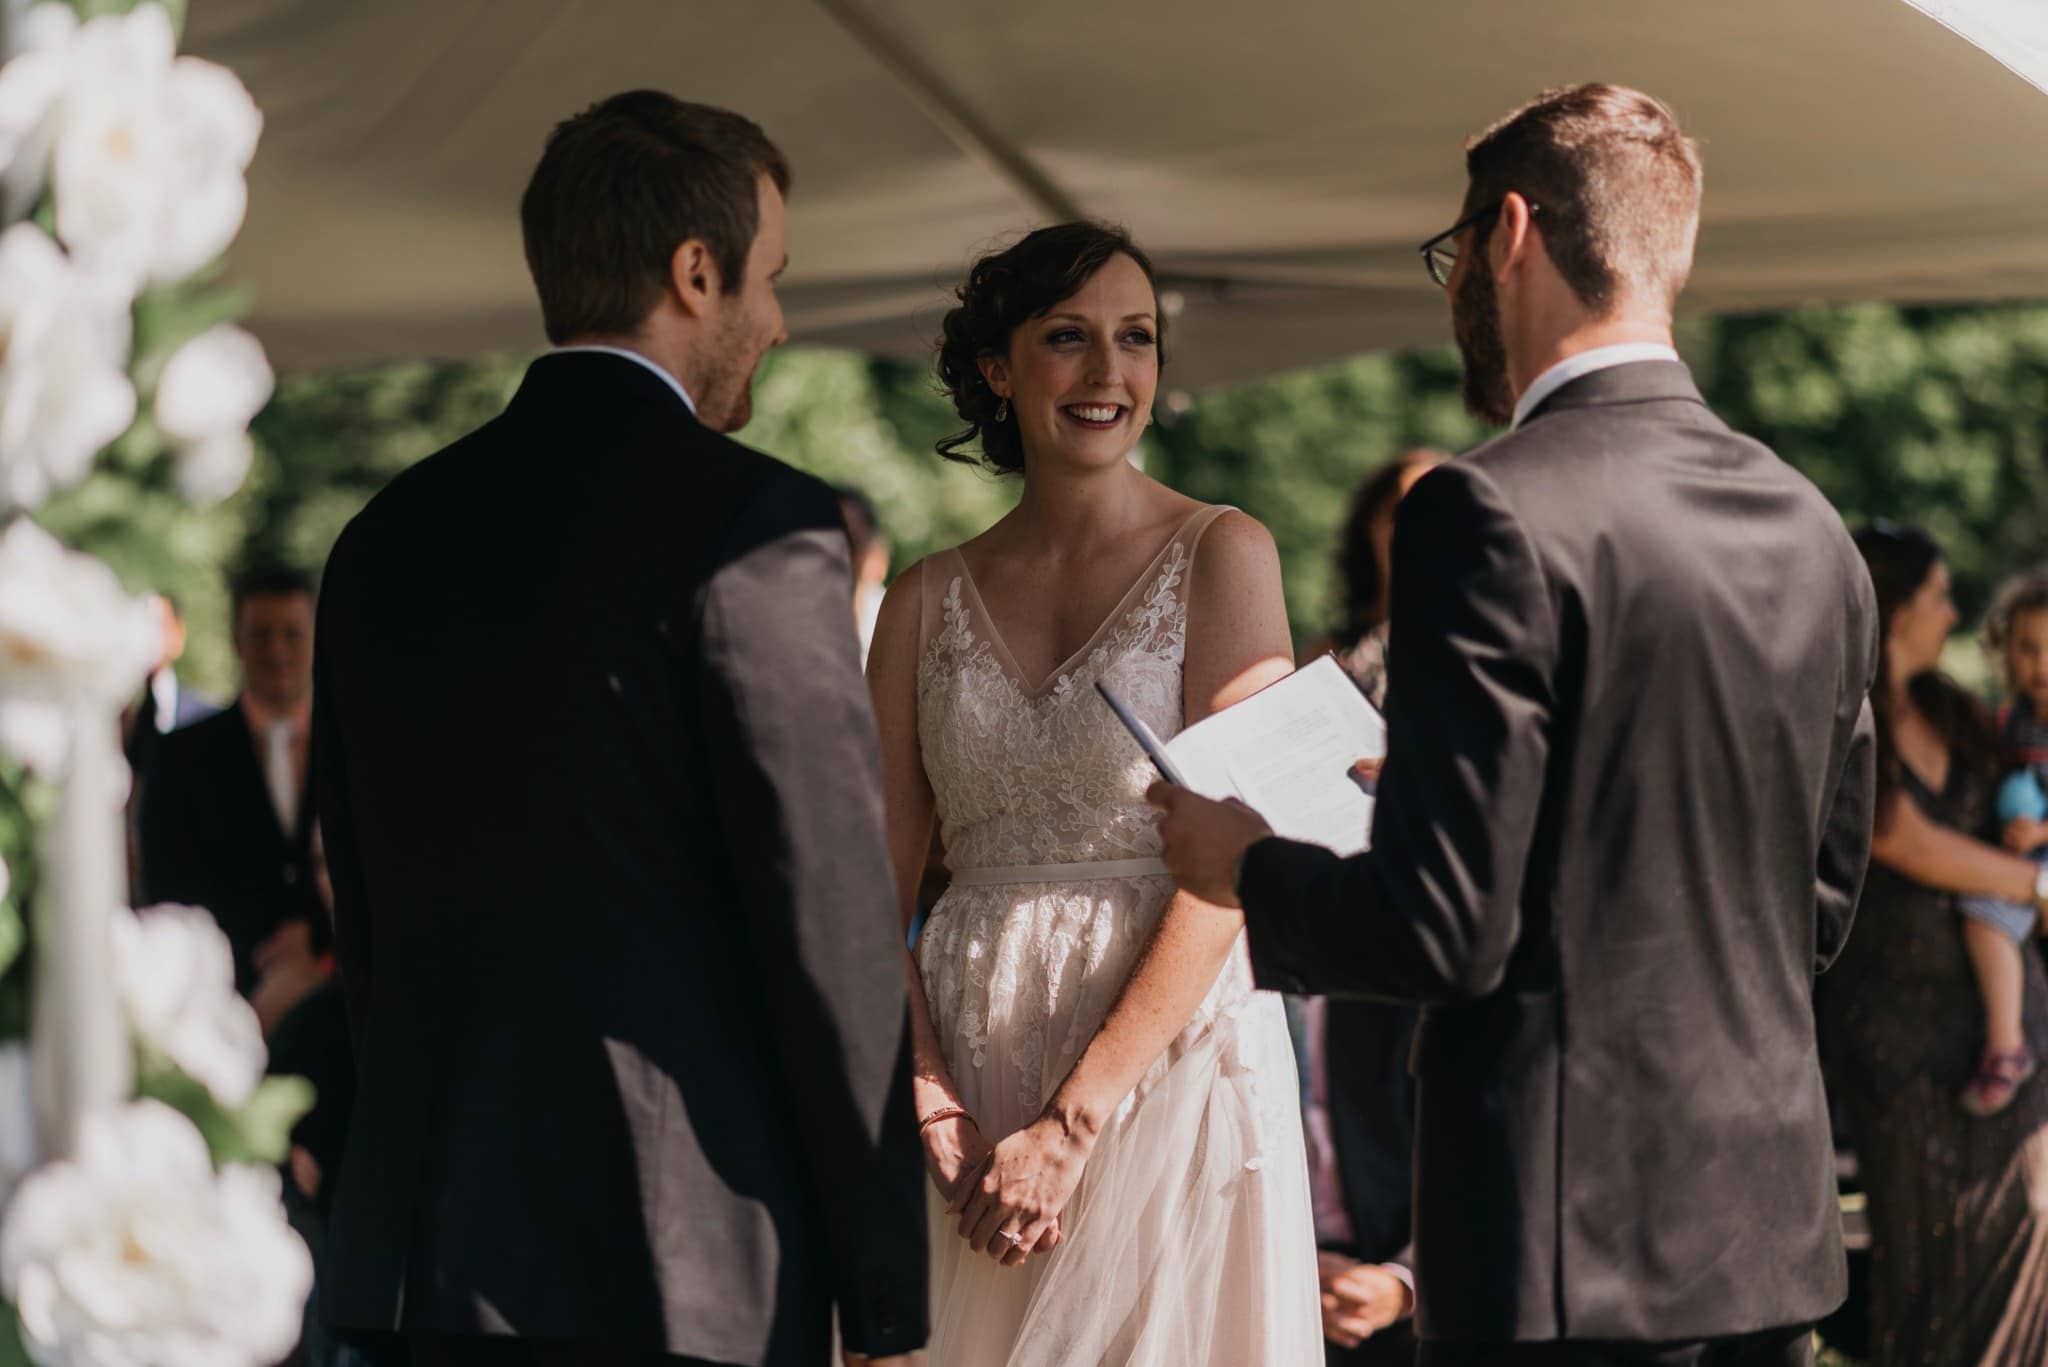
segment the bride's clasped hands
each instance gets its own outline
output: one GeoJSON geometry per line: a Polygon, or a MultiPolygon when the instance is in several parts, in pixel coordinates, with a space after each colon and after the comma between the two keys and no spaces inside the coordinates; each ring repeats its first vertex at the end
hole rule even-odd
{"type": "Polygon", "coordinates": [[[981,1160],[978,1168],[965,1169],[947,1204],[947,1213],[959,1213],[958,1232],[972,1247],[1011,1267],[1021,1265],[1031,1254],[1048,1252],[1063,1240],[1059,1218],[1079,1184],[1093,1146],[1094,1130],[1049,1114],[1002,1139],[981,1160]]]}

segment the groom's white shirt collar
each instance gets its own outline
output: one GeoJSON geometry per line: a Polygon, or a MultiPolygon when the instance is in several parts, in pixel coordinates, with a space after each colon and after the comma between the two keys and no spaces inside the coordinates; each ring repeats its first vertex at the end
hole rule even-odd
{"type": "Polygon", "coordinates": [[[1540,374],[1529,386],[1515,405],[1510,428],[1517,428],[1536,407],[1563,385],[1596,371],[1633,362],[1653,360],[1681,361],[1678,353],[1670,346],[1654,343],[1620,343],[1591,349],[1577,353],[1555,364],[1540,374]]]}
{"type": "Polygon", "coordinates": [[[617,356],[639,364],[660,377],[676,394],[695,416],[697,412],[695,402],[676,377],[647,357],[630,349],[600,344],[555,347],[547,354],[601,353],[617,356]]]}

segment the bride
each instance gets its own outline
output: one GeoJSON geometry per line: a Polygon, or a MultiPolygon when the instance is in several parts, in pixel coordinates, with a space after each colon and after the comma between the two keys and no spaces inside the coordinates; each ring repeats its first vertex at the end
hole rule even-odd
{"type": "Polygon", "coordinates": [[[1161,367],[1161,322],[1149,260],[1120,230],[1075,222],[1040,230],[976,264],[945,324],[939,370],[968,429],[939,445],[951,459],[973,444],[988,467],[1023,478],[1019,506],[978,538],[928,558],[897,579],[882,605],[869,670],[882,741],[892,855],[908,918],[937,820],[952,881],[925,924],[912,965],[917,1107],[931,1179],[933,1366],[1291,1367],[1323,1360],[1314,1243],[1294,1064],[1279,998],[1253,990],[1238,916],[1174,892],[1144,794],[1150,767],[1092,688],[1105,679],[1164,737],[1288,673],[1292,663],[1276,550],[1263,527],[1238,511],[1200,504],[1147,478],[1127,460],[1149,418],[1161,367]]]}

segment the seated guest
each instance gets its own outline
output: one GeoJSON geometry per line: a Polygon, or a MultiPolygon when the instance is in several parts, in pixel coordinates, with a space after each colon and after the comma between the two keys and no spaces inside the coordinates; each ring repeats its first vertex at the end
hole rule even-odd
{"type": "Polygon", "coordinates": [[[218,715],[163,736],[140,804],[140,884],[143,903],[172,902],[204,907],[214,915],[233,947],[239,991],[258,999],[267,1029],[293,1002],[275,992],[257,993],[261,979],[302,986],[318,980],[308,967],[326,938],[312,875],[310,843],[314,821],[307,786],[314,596],[311,579],[295,570],[265,569],[239,577],[233,587],[233,645],[243,672],[243,691],[235,703],[218,715]]]}

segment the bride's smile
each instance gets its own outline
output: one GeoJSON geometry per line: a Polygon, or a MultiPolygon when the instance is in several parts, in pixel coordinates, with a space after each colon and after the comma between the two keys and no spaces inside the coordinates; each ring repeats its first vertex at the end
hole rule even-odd
{"type": "Polygon", "coordinates": [[[1074,422],[1090,430],[1109,430],[1117,424],[1128,410],[1118,404],[1077,404],[1064,406],[1061,411],[1074,422]]]}

